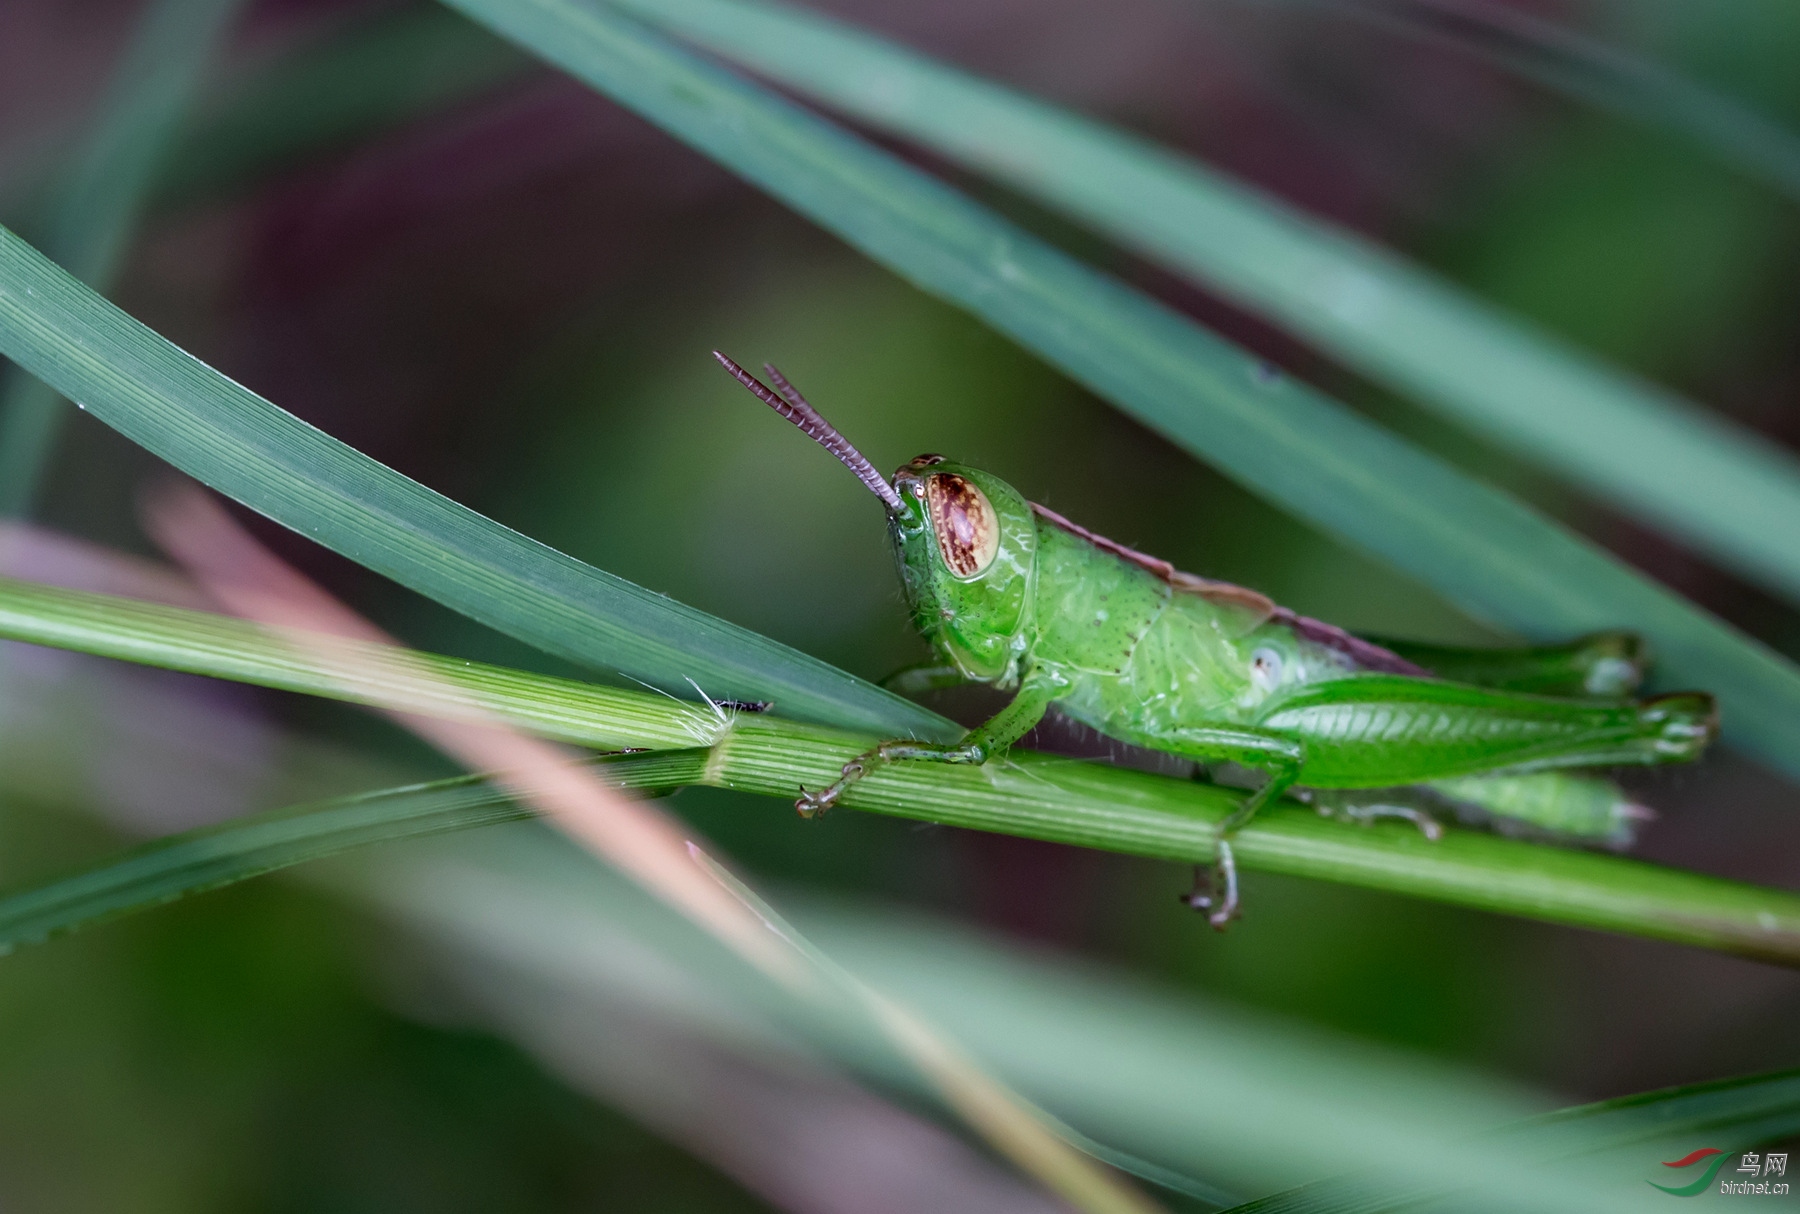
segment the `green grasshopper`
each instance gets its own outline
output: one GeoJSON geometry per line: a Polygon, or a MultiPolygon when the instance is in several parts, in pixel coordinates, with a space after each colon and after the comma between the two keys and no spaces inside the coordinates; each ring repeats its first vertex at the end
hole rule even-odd
{"type": "Polygon", "coordinates": [[[1544,649],[1465,650],[1368,640],[1279,606],[1258,592],[1192,575],[1088,531],[1025,498],[997,476],[932,455],[918,456],[887,480],[770,365],[774,391],[716,351],[714,356],[751,392],[837,457],[884,503],[914,624],[934,649],[935,662],[901,672],[888,685],[906,693],[973,681],[1015,692],[1008,706],[954,744],[889,740],[845,764],[838,780],[796,802],[803,816],[819,814],[876,767],[899,760],[981,764],[1004,754],[1051,709],[1125,743],[1194,760],[1206,770],[1229,765],[1265,774],[1261,784],[1220,825],[1211,885],[1185,899],[1221,929],[1239,912],[1232,838],[1266,804],[1291,790],[1327,814],[1363,821],[1390,815],[1409,818],[1434,839],[1439,831],[1426,808],[1440,804],[1558,839],[1624,845],[1643,811],[1606,780],[1566,769],[1693,761],[1717,734],[1713,697],[1693,691],[1632,700],[1649,659],[1631,634],[1607,633],[1544,649]]]}

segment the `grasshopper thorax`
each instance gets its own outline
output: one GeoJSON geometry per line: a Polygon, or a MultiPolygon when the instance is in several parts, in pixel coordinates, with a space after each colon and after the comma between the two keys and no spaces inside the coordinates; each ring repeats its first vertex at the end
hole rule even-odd
{"type": "Polygon", "coordinates": [[[988,473],[926,454],[899,469],[892,482],[902,506],[891,514],[891,529],[905,591],[919,629],[940,653],[973,679],[1006,684],[1016,678],[1018,661],[1025,649],[1037,532],[1030,506],[1009,484],[988,473]]]}

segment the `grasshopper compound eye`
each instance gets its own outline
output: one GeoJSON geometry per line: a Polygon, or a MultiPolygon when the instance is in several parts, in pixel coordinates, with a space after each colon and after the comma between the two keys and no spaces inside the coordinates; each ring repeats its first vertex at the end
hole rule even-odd
{"type": "Polygon", "coordinates": [[[989,500],[975,484],[963,477],[948,473],[936,473],[926,479],[926,500],[934,534],[945,563],[956,577],[966,579],[977,577],[993,562],[999,547],[999,527],[997,515],[989,500]]]}

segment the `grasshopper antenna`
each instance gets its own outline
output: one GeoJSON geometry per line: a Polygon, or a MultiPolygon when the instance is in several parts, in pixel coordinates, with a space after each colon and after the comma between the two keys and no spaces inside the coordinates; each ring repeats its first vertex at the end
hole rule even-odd
{"type": "Polygon", "coordinates": [[[902,510],[902,503],[896,491],[864,456],[810,405],[776,368],[765,363],[765,370],[779,389],[779,394],[762,383],[723,353],[714,350],[714,357],[748,390],[845,464],[871,491],[881,498],[891,514],[902,510]]]}

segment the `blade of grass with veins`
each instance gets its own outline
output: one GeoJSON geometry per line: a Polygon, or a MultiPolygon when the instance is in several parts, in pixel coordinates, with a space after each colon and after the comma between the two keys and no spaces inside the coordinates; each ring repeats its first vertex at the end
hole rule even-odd
{"type": "MultiPolygon", "coordinates": [[[[597,749],[709,747],[711,756],[698,782],[791,801],[799,787],[820,787],[869,744],[869,736],[453,659],[341,642],[327,651],[227,617],[0,579],[0,637],[423,715],[458,716],[469,707],[541,737],[597,749]],[[393,663],[430,672],[429,683],[381,676],[393,663]]],[[[1237,851],[1241,867],[1340,882],[1503,913],[1690,944],[1791,965],[1800,964],[1800,895],[1673,870],[1606,854],[1559,849],[1458,829],[1432,844],[1407,827],[1353,829],[1284,803],[1242,833],[1237,851]]],[[[1018,751],[1003,767],[894,764],[857,785],[842,803],[847,808],[1189,863],[1210,861],[1217,824],[1239,804],[1234,790],[1092,763],[1018,751]]]]}

